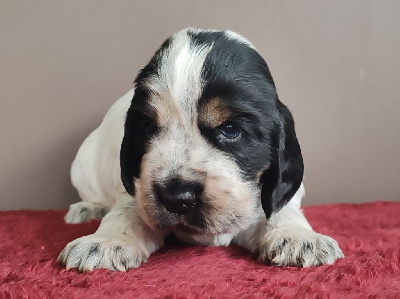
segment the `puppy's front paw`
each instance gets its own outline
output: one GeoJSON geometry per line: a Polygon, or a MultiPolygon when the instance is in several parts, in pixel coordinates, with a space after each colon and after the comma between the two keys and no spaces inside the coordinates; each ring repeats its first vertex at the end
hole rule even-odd
{"type": "Polygon", "coordinates": [[[58,257],[58,261],[66,265],[67,270],[74,268],[78,268],[79,270],[84,272],[102,268],[117,271],[126,271],[127,269],[139,267],[142,263],[146,261],[147,257],[139,250],[121,240],[116,239],[112,237],[98,236],[95,234],[79,238],[69,243],[63,250],[58,257]]]}
{"type": "Polygon", "coordinates": [[[89,202],[76,202],[78,203],[71,204],[68,212],[64,218],[66,223],[75,224],[80,223],[94,219],[101,219],[108,213],[109,209],[101,205],[89,202]]]}
{"type": "Polygon", "coordinates": [[[334,263],[335,260],[344,256],[336,241],[330,237],[302,228],[289,228],[284,229],[276,229],[266,234],[263,239],[259,250],[261,259],[266,263],[281,266],[290,266],[307,267],[334,263]]]}

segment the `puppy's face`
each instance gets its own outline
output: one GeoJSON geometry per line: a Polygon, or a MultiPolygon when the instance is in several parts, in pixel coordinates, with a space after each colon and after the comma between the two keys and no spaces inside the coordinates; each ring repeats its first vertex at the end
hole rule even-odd
{"type": "Polygon", "coordinates": [[[135,81],[136,89],[126,120],[124,138],[121,149],[121,177],[127,191],[133,195],[145,221],[150,225],[161,229],[184,230],[194,233],[209,233],[214,234],[231,233],[245,228],[257,218],[262,206],[267,216],[284,205],[289,200],[301,183],[303,168],[300,151],[294,131],[294,126],[290,113],[278,99],[272,78],[265,62],[250,43],[238,35],[228,31],[223,32],[186,29],[176,34],[164,42],[147,66],[141,71],[135,81]]]}

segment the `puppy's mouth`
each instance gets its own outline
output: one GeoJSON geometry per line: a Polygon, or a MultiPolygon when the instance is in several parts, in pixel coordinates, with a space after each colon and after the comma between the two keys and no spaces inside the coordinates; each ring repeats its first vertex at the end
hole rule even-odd
{"type": "Polygon", "coordinates": [[[156,220],[158,224],[156,225],[163,230],[180,231],[193,234],[200,234],[208,232],[207,223],[203,214],[199,209],[193,209],[188,212],[182,213],[172,212],[165,206],[159,208],[161,213],[158,213],[158,216],[156,220]]]}
{"type": "Polygon", "coordinates": [[[239,224],[238,222],[239,216],[234,216],[230,217],[227,215],[218,219],[213,219],[210,212],[213,209],[205,203],[202,203],[201,208],[196,208],[184,214],[172,213],[164,206],[159,206],[158,209],[157,216],[153,219],[155,222],[158,229],[169,232],[177,231],[193,235],[210,234],[215,234],[213,235],[232,233],[238,230],[239,224]]]}
{"type": "Polygon", "coordinates": [[[171,231],[177,231],[192,235],[200,235],[205,233],[206,231],[203,230],[199,228],[190,227],[182,223],[171,226],[172,227],[167,228],[164,228],[164,230],[171,231]]]}

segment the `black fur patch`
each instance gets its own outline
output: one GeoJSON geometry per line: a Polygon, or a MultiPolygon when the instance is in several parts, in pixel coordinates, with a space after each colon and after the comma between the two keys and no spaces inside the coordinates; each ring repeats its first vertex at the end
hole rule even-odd
{"type": "Polygon", "coordinates": [[[207,32],[191,36],[194,43],[203,42],[214,45],[206,58],[202,71],[202,77],[205,84],[198,106],[205,105],[208,100],[218,97],[224,100],[227,107],[233,112],[227,122],[241,129],[241,136],[235,140],[224,140],[218,139],[218,131],[199,123],[202,134],[216,147],[232,155],[242,171],[245,180],[256,180],[257,174],[269,164],[269,168],[261,176],[260,184],[262,188],[261,198],[263,208],[267,217],[285,205],[293,196],[299,187],[303,177],[303,164],[300,147],[296,137],[292,115],[285,105],[279,101],[274,82],[266,62],[256,51],[244,43],[228,37],[220,32],[207,32]]]}

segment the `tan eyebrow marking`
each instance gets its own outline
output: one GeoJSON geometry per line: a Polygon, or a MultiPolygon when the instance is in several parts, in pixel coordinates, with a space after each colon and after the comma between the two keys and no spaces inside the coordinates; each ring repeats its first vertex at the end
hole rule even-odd
{"type": "Polygon", "coordinates": [[[221,98],[217,97],[213,97],[200,106],[198,112],[198,119],[200,123],[208,127],[215,128],[222,124],[229,118],[232,113],[230,109],[221,98]]]}

